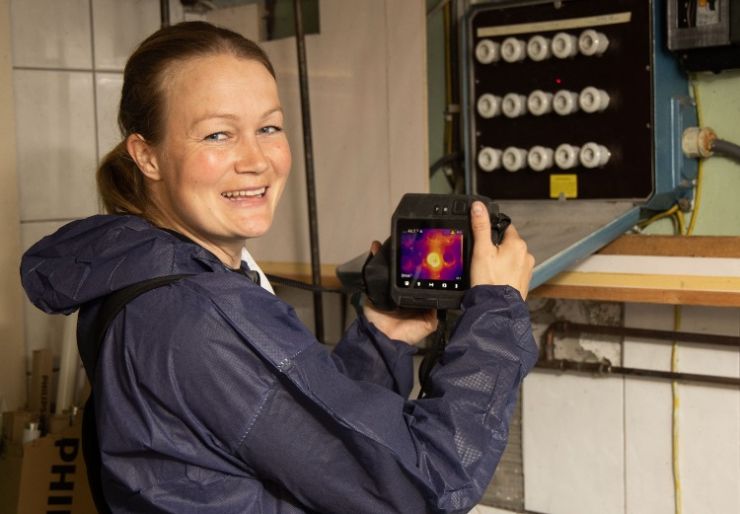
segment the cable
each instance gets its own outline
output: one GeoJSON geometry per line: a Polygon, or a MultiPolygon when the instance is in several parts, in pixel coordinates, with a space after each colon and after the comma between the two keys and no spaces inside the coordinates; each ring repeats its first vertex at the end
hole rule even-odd
{"type": "Polygon", "coordinates": [[[732,158],[740,161],[740,145],[725,140],[719,139],[715,139],[712,143],[712,151],[718,154],[732,158]]]}
{"type": "MultiPolygon", "coordinates": [[[[704,167],[703,160],[699,158],[696,182],[694,203],[694,207],[686,234],[687,235],[692,235],[698,218],[698,214],[701,203],[703,187],[704,167]]],[[[696,106],[697,114],[697,122],[699,126],[703,126],[703,113],[700,95],[694,78],[691,79],[691,89],[696,106]]]]}
{"type": "Polygon", "coordinates": [[[423,398],[428,392],[428,380],[432,370],[443,354],[447,343],[447,310],[437,310],[438,325],[433,341],[420,366],[418,373],[420,385],[420,391],[418,395],[418,399],[423,398]]]}
{"type": "Polygon", "coordinates": [[[678,207],[679,206],[675,205],[665,211],[663,211],[641,222],[639,222],[637,226],[641,229],[643,229],[654,222],[667,217],[672,216],[678,211],[678,207]]]}
{"type": "MultiPolygon", "coordinates": [[[[672,409],[671,421],[672,433],[672,471],[674,487],[674,500],[675,514],[682,514],[682,492],[680,476],[680,417],[679,419],[680,397],[678,387],[678,381],[671,381],[672,409]]],[[[678,366],[678,341],[673,341],[671,353],[671,372],[677,372],[678,366]]],[[[678,332],[681,327],[681,305],[674,305],[674,331],[678,332]]]]}

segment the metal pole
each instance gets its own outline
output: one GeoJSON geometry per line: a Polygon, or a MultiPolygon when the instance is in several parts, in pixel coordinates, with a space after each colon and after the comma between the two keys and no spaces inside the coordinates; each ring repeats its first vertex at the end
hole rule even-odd
{"type": "Polygon", "coordinates": [[[161,26],[162,28],[170,26],[170,17],[169,0],[160,0],[160,6],[161,26]]]}
{"type": "MultiPolygon", "coordinates": [[[[306,181],[309,215],[309,229],[311,256],[312,284],[316,286],[321,286],[321,276],[318,221],[312,139],[309,92],[305,44],[305,38],[302,20],[302,8],[300,0],[293,0],[294,10],[297,51],[299,72],[302,121],[304,148],[306,181]]],[[[319,341],[324,341],[323,311],[323,303],[321,293],[315,290],[313,296],[315,328],[316,336],[319,341]]]]}

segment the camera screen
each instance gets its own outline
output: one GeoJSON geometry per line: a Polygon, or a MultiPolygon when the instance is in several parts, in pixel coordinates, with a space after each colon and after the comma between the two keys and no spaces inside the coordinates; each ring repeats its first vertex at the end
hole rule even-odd
{"type": "Polygon", "coordinates": [[[463,226],[433,226],[439,223],[417,221],[413,226],[408,222],[400,224],[398,234],[398,270],[397,283],[398,287],[437,290],[460,290],[465,288],[464,249],[464,233],[463,226]]]}

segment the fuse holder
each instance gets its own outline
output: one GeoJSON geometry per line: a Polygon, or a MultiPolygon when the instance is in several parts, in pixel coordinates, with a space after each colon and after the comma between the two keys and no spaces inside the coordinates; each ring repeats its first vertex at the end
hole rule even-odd
{"type": "Polygon", "coordinates": [[[530,59],[537,62],[543,61],[551,57],[550,40],[540,35],[532,36],[527,43],[527,54],[530,59]]]}
{"type": "Polygon", "coordinates": [[[535,171],[540,172],[551,168],[553,164],[553,149],[542,146],[534,146],[529,151],[527,155],[527,161],[529,168],[535,171]]]}
{"type": "Polygon", "coordinates": [[[560,90],[554,94],[552,103],[553,109],[558,115],[564,116],[569,115],[579,110],[579,95],[578,93],[566,90],[560,90]]]}
{"type": "Polygon", "coordinates": [[[479,151],[477,159],[478,165],[484,172],[491,172],[500,168],[501,166],[501,156],[502,154],[501,150],[490,147],[484,147],[479,151]]]}
{"type": "Polygon", "coordinates": [[[497,62],[501,59],[500,43],[494,41],[489,39],[483,39],[476,44],[475,53],[476,59],[482,64],[489,64],[497,62]]]}
{"type": "Polygon", "coordinates": [[[502,100],[502,110],[504,115],[509,118],[514,118],[522,116],[527,113],[527,99],[524,95],[520,95],[516,93],[507,93],[502,100]]]}
{"type": "Polygon", "coordinates": [[[489,119],[499,115],[501,112],[501,97],[488,93],[487,93],[480,96],[476,105],[479,115],[484,118],[489,119]]]}
{"type": "Polygon", "coordinates": [[[594,113],[604,111],[608,106],[610,102],[610,98],[607,92],[592,86],[588,86],[582,90],[579,96],[579,105],[582,110],[588,113],[594,113]]]}
{"type": "Polygon", "coordinates": [[[526,43],[522,40],[512,37],[508,37],[503,42],[501,46],[501,54],[504,60],[509,63],[513,63],[524,60],[526,57],[526,43]]]}
{"type": "Polygon", "coordinates": [[[552,106],[553,94],[551,93],[540,90],[535,90],[528,96],[527,103],[527,107],[529,112],[536,116],[541,116],[552,111],[552,106]]]}
{"type": "Polygon", "coordinates": [[[578,54],[577,38],[573,35],[565,32],[558,32],[553,38],[551,44],[551,49],[554,56],[560,59],[566,59],[574,57],[578,54]]]}
{"type": "Polygon", "coordinates": [[[571,169],[579,165],[579,154],[580,148],[566,143],[564,143],[557,147],[554,153],[554,160],[559,169],[567,170],[571,169]]]}
{"type": "Polygon", "coordinates": [[[592,29],[587,29],[580,34],[578,41],[578,47],[581,53],[582,54],[588,56],[600,56],[605,52],[609,45],[609,40],[605,34],[592,29]]]}
{"type": "Polygon", "coordinates": [[[607,164],[611,156],[611,154],[607,148],[594,142],[589,142],[582,147],[579,154],[579,158],[582,166],[591,169],[602,167],[607,164]]]}
{"type": "Polygon", "coordinates": [[[502,164],[505,169],[510,172],[516,172],[526,167],[527,163],[527,150],[525,149],[514,147],[512,146],[505,149],[502,156],[502,164]]]}

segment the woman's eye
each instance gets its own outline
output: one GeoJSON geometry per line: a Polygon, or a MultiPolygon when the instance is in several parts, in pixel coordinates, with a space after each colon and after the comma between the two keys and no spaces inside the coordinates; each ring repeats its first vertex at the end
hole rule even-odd
{"type": "Polygon", "coordinates": [[[282,128],[277,126],[265,126],[267,127],[263,127],[260,129],[260,133],[265,134],[272,134],[283,131],[282,130],[282,128]]]}
{"type": "Polygon", "coordinates": [[[224,132],[216,132],[205,137],[204,139],[208,141],[221,141],[225,140],[229,136],[224,132]]]}

